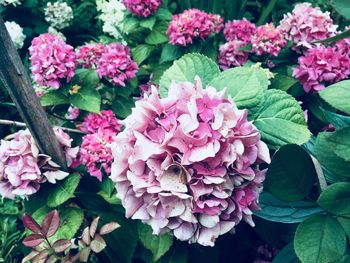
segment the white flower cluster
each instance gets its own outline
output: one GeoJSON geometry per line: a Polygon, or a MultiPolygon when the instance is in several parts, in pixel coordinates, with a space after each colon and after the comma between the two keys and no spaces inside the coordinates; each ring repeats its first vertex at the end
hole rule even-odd
{"type": "Polygon", "coordinates": [[[16,6],[21,4],[21,0],[0,0],[0,5],[5,5],[3,6],[11,5],[16,6]]]}
{"type": "Polygon", "coordinates": [[[123,39],[120,33],[120,30],[122,30],[123,22],[125,14],[126,9],[123,3],[119,0],[96,0],[97,11],[101,12],[101,13],[99,17],[101,21],[102,19],[103,25],[103,31],[118,40],[123,40],[123,39]]]}
{"type": "Polygon", "coordinates": [[[61,37],[63,41],[66,41],[66,38],[62,32],[60,32],[55,28],[51,26],[49,27],[48,28],[48,33],[52,34],[53,35],[57,35],[61,37]]]}
{"type": "Polygon", "coordinates": [[[61,29],[68,27],[73,19],[73,11],[71,7],[65,2],[53,2],[55,3],[48,2],[46,7],[44,10],[45,16],[45,20],[53,27],[60,30],[61,29]]]}
{"type": "Polygon", "coordinates": [[[24,41],[26,37],[23,32],[23,28],[20,26],[15,22],[6,21],[5,24],[6,28],[9,33],[12,40],[16,48],[19,49],[23,47],[24,41]]]}

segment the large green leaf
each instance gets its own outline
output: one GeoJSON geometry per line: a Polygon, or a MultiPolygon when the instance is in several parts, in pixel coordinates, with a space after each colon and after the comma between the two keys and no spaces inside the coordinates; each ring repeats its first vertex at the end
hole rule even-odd
{"type": "Polygon", "coordinates": [[[328,182],[335,182],[345,180],[350,180],[350,163],[341,158],[332,151],[333,146],[330,140],[332,133],[328,132],[323,132],[318,135],[316,141],[315,148],[315,154],[317,159],[320,163],[325,171],[326,171],[325,176],[328,182]]]}
{"type": "Polygon", "coordinates": [[[291,144],[290,145],[286,145],[280,148],[274,155],[268,170],[266,178],[266,187],[273,195],[282,200],[289,201],[297,201],[302,199],[308,195],[313,185],[316,175],[315,167],[309,154],[301,147],[297,145],[291,144]]]}
{"type": "Polygon", "coordinates": [[[82,223],[84,218],[84,214],[82,210],[77,208],[65,208],[61,210],[60,211],[60,226],[57,232],[53,237],[56,239],[67,239],[69,240],[73,238],[79,229],[82,223]]]}
{"type": "Polygon", "coordinates": [[[56,183],[57,185],[55,189],[49,194],[47,201],[47,205],[50,207],[56,207],[62,204],[72,197],[74,197],[74,192],[78,185],[80,181],[80,175],[78,174],[71,174],[62,182],[64,183],[58,182],[56,183]]]}
{"type": "Polygon", "coordinates": [[[180,82],[184,82],[188,81],[193,83],[195,76],[200,76],[203,86],[205,86],[216,76],[220,73],[220,71],[216,63],[212,60],[200,54],[195,53],[191,53],[186,55],[175,61],[173,65],[167,70],[164,73],[160,81],[160,93],[162,97],[166,97],[170,86],[173,81],[180,82]]]}
{"type": "Polygon", "coordinates": [[[167,234],[161,235],[153,235],[152,232],[152,228],[149,226],[140,222],[139,221],[138,227],[138,231],[140,240],[144,246],[152,252],[154,261],[158,260],[160,258],[169,250],[172,245],[173,241],[173,237],[167,234]]]}
{"type": "Polygon", "coordinates": [[[327,121],[331,123],[336,129],[340,129],[345,127],[350,126],[350,117],[342,115],[329,111],[325,110],[322,110],[327,121]]]}
{"type": "Polygon", "coordinates": [[[92,88],[82,87],[77,93],[73,94],[70,98],[70,103],[79,108],[80,109],[85,110],[90,112],[99,113],[100,111],[101,97],[99,93],[96,89],[97,88],[92,88]]]}
{"type": "Polygon", "coordinates": [[[344,112],[348,114],[350,114],[350,105],[346,99],[343,99],[350,97],[350,80],[345,80],[343,81],[342,81],[327,87],[319,92],[320,97],[328,103],[335,108],[344,112]]]}
{"type": "Polygon", "coordinates": [[[350,127],[344,127],[346,128],[339,129],[332,133],[331,134],[329,138],[329,141],[332,146],[332,150],[340,157],[346,160],[346,161],[350,161],[350,127]]]}
{"type": "Polygon", "coordinates": [[[252,109],[257,106],[263,101],[264,97],[264,91],[267,90],[268,84],[268,80],[262,69],[257,68],[245,67],[237,67],[232,69],[226,70],[221,73],[213,79],[209,84],[219,90],[227,88],[227,93],[234,101],[239,108],[243,108],[252,109]]]}
{"type": "Polygon", "coordinates": [[[135,63],[140,64],[148,58],[152,53],[155,49],[155,47],[150,45],[144,44],[140,45],[139,45],[132,49],[132,53],[133,59],[137,62],[135,63]]]}
{"type": "Polygon", "coordinates": [[[166,33],[166,31],[168,27],[168,23],[164,21],[161,21],[154,26],[152,31],[150,33],[145,39],[145,41],[147,44],[154,45],[161,44],[167,42],[168,42],[168,37],[166,33]]]}
{"type": "Polygon", "coordinates": [[[340,182],[331,185],[326,188],[321,194],[318,199],[318,204],[326,210],[333,214],[341,216],[350,216],[350,183],[344,182],[340,182]]]}
{"type": "Polygon", "coordinates": [[[330,216],[316,215],[306,220],[299,225],[295,234],[294,245],[295,251],[300,260],[304,263],[326,263],[333,262],[341,258],[345,252],[346,248],[346,238],[345,233],[341,226],[336,219],[330,216]]]}
{"type": "Polygon", "coordinates": [[[311,135],[311,134],[306,125],[303,112],[299,104],[291,95],[279,90],[272,89],[265,92],[264,102],[259,110],[254,122],[254,123],[261,133],[263,139],[273,148],[277,148],[286,144],[291,143],[300,145],[308,141],[311,135]]]}
{"type": "Polygon", "coordinates": [[[300,263],[300,261],[297,257],[295,253],[294,248],[293,242],[291,242],[283,248],[273,260],[272,263],[300,263]]]}
{"type": "Polygon", "coordinates": [[[59,90],[56,90],[48,92],[41,97],[40,98],[41,105],[44,107],[47,106],[59,105],[63,104],[67,104],[69,103],[69,99],[60,91],[59,90]]]}
{"type": "Polygon", "coordinates": [[[347,19],[349,20],[350,18],[350,0],[334,0],[330,1],[331,4],[337,12],[347,19]]]}
{"type": "Polygon", "coordinates": [[[260,195],[259,200],[259,205],[261,209],[254,212],[255,215],[269,221],[277,222],[282,223],[299,223],[310,216],[315,214],[319,214],[325,212],[316,203],[312,202],[301,201],[297,202],[288,202],[282,201],[276,198],[268,192],[265,192],[260,195]]]}

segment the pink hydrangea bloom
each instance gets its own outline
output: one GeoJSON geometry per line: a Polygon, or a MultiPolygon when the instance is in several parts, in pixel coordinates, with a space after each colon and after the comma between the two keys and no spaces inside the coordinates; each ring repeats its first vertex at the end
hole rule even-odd
{"type": "Polygon", "coordinates": [[[141,96],[139,97],[143,98],[145,95],[149,96],[152,92],[152,87],[154,86],[159,92],[159,85],[155,84],[150,81],[148,83],[139,85],[140,93],[141,96]]]}
{"type": "MultiPolygon", "coordinates": [[[[37,192],[40,188],[40,184],[46,181],[53,183],[66,177],[68,173],[59,170],[59,166],[51,160],[49,156],[40,153],[38,147],[29,131],[30,130],[22,130],[13,135],[13,139],[8,141],[6,140],[1,140],[0,151],[0,196],[7,198],[13,198],[16,196],[26,197],[37,192]]],[[[74,158],[76,158],[79,148],[71,148],[71,138],[60,129],[55,128],[54,131],[64,151],[66,157],[67,165],[71,166],[74,158]]]]}
{"type": "Polygon", "coordinates": [[[119,85],[124,87],[127,80],[130,80],[135,77],[138,71],[138,67],[136,63],[131,59],[130,49],[126,46],[119,43],[113,43],[105,46],[105,50],[98,61],[97,66],[97,72],[100,78],[105,77],[111,80],[112,83],[119,85]]]}
{"type": "Polygon", "coordinates": [[[81,47],[77,50],[76,55],[78,61],[84,69],[85,68],[89,68],[96,67],[98,61],[101,57],[105,49],[105,48],[104,44],[98,43],[91,43],[85,45],[81,47]]]}
{"type": "Polygon", "coordinates": [[[348,77],[350,73],[350,60],[348,56],[343,54],[339,51],[334,48],[330,47],[319,46],[309,49],[304,56],[299,57],[299,66],[293,70],[293,76],[302,84],[306,92],[322,90],[325,86],[325,84],[330,84],[339,81],[348,77]]]}
{"type": "Polygon", "coordinates": [[[109,175],[111,171],[111,165],[113,161],[112,151],[108,145],[113,142],[116,134],[112,130],[106,129],[99,129],[98,131],[92,134],[88,134],[84,136],[80,149],[78,162],[86,167],[91,176],[95,177],[101,181],[103,177],[103,174],[109,175]]]}
{"type": "Polygon", "coordinates": [[[298,50],[304,48],[309,48],[313,47],[311,43],[317,40],[322,40],[330,37],[335,35],[338,26],[334,25],[329,12],[322,12],[320,8],[318,7],[313,8],[311,3],[302,3],[296,5],[292,12],[285,14],[283,19],[281,20],[279,28],[284,32],[287,39],[293,41],[296,45],[298,50]]]}
{"type": "Polygon", "coordinates": [[[285,46],[287,42],[281,30],[275,27],[272,23],[269,23],[264,25],[257,27],[255,33],[252,38],[252,49],[255,54],[260,55],[264,54],[268,54],[272,56],[278,56],[281,49],[285,46]]]}
{"type": "Polygon", "coordinates": [[[169,38],[169,42],[174,45],[178,45],[185,46],[188,44],[192,44],[195,39],[199,39],[204,40],[208,38],[212,33],[218,33],[223,27],[223,19],[218,15],[209,14],[203,11],[196,9],[189,9],[178,15],[174,15],[172,20],[169,25],[167,32],[169,38]]]}
{"type": "Polygon", "coordinates": [[[124,4],[131,13],[137,16],[143,17],[147,17],[156,12],[161,5],[162,4],[162,0],[123,0],[124,4]]]}
{"type": "Polygon", "coordinates": [[[52,87],[58,89],[61,85],[60,81],[63,80],[69,81],[73,77],[77,62],[73,47],[67,44],[57,35],[46,33],[37,37],[32,40],[32,44],[29,49],[30,54],[31,68],[33,80],[39,84],[39,85],[52,87]]]}
{"type": "Polygon", "coordinates": [[[219,64],[221,69],[227,69],[232,67],[241,66],[245,64],[247,62],[249,54],[247,51],[243,51],[239,49],[247,44],[246,43],[242,41],[238,40],[233,40],[228,42],[221,46],[220,47],[219,52],[220,50],[219,57],[219,64]]]}
{"type": "Polygon", "coordinates": [[[254,35],[256,27],[254,24],[247,20],[248,19],[243,18],[242,20],[237,20],[229,21],[225,24],[224,33],[224,34],[226,41],[239,40],[244,41],[242,42],[250,43],[253,35],[254,35]]]}
{"type": "Polygon", "coordinates": [[[102,130],[109,130],[114,133],[118,133],[121,129],[122,126],[116,116],[113,112],[112,110],[102,110],[99,114],[93,113],[89,113],[84,120],[80,127],[81,130],[87,133],[94,133],[101,129],[102,130]]]}
{"type": "Polygon", "coordinates": [[[74,120],[77,119],[80,113],[80,109],[77,107],[71,105],[68,109],[66,115],[65,114],[66,119],[70,120],[74,120]]]}
{"type": "Polygon", "coordinates": [[[111,146],[114,158],[111,179],[115,182],[118,194],[126,211],[126,216],[135,219],[139,219],[151,226],[154,234],[173,233],[178,239],[213,246],[218,236],[230,231],[243,219],[252,225],[252,211],[258,208],[257,202],[266,171],[260,171],[259,162],[270,162],[268,147],[261,141],[259,132],[253,124],[247,120],[247,110],[238,110],[232,101],[224,97],[225,91],[218,92],[212,87],[202,88],[200,80],[196,78],[195,83],[172,83],[169,89],[168,97],[161,99],[155,87],[150,96],[138,101],[130,116],[124,120],[125,130],[118,134],[111,146]]]}

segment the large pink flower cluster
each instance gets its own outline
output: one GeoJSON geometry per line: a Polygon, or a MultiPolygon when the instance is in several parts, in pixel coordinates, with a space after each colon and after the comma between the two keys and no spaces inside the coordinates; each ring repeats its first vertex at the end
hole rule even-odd
{"type": "Polygon", "coordinates": [[[278,56],[281,50],[285,46],[287,42],[285,38],[281,29],[275,27],[272,23],[270,23],[257,27],[255,33],[252,38],[252,50],[256,55],[268,54],[272,56],[278,56]]]}
{"type": "MultiPolygon", "coordinates": [[[[13,198],[16,196],[26,197],[38,191],[40,187],[40,184],[46,181],[53,183],[66,177],[68,173],[59,170],[59,166],[53,162],[49,156],[40,153],[38,147],[29,131],[30,130],[22,130],[14,134],[12,141],[2,140],[0,148],[0,196],[7,198],[13,198]]],[[[65,153],[68,166],[71,166],[74,158],[76,158],[78,151],[78,147],[74,148],[71,147],[71,143],[72,139],[65,133],[61,130],[55,128],[54,131],[65,153]]]]}
{"type": "Polygon", "coordinates": [[[52,87],[58,89],[61,85],[60,81],[63,80],[69,81],[73,77],[77,62],[73,47],[67,44],[57,35],[46,33],[34,38],[29,49],[30,54],[31,68],[33,80],[39,84],[39,85],[52,87]]]}
{"type": "Polygon", "coordinates": [[[101,129],[104,130],[109,130],[115,133],[118,133],[121,129],[122,126],[116,116],[113,112],[112,110],[102,110],[99,114],[93,113],[89,113],[85,118],[83,122],[80,127],[81,130],[87,133],[94,133],[101,129]]]}
{"type": "Polygon", "coordinates": [[[333,47],[318,46],[313,48],[309,49],[304,56],[299,57],[299,66],[294,69],[293,76],[298,79],[303,86],[305,91],[308,92],[312,90],[317,91],[322,90],[325,86],[325,84],[331,84],[346,78],[350,75],[350,60],[347,54],[345,54],[333,47]]]}
{"type": "Polygon", "coordinates": [[[185,46],[188,44],[192,44],[195,39],[199,39],[204,40],[208,38],[212,33],[218,33],[223,27],[223,19],[218,15],[213,14],[209,14],[203,11],[196,9],[188,9],[182,13],[174,16],[168,27],[167,32],[169,38],[169,42],[174,45],[178,45],[185,46]]]}
{"type": "Polygon", "coordinates": [[[78,49],[76,53],[77,59],[80,64],[83,68],[87,68],[96,67],[98,61],[101,57],[105,49],[105,45],[100,43],[91,43],[84,45],[78,49]]]}
{"type": "Polygon", "coordinates": [[[129,48],[119,43],[112,43],[105,46],[105,49],[97,63],[97,72],[100,78],[105,77],[111,80],[112,83],[125,87],[125,82],[135,77],[138,71],[138,67],[136,63],[132,60],[129,48]]]}
{"type": "Polygon", "coordinates": [[[232,67],[241,66],[245,64],[247,62],[249,54],[247,51],[240,50],[242,47],[246,45],[246,43],[242,41],[238,40],[232,40],[219,47],[221,48],[218,50],[220,51],[219,56],[219,64],[221,69],[227,69],[232,67]]]}
{"type": "Polygon", "coordinates": [[[334,25],[329,12],[322,12],[320,8],[318,7],[313,8],[311,3],[302,3],[296,5],[292,12],[285,14],[283,19],[281,20],[279,28],[284,32],[287,39],[292,41],[296,44],[297,48],[301,49],[302,47],[311,48],[314,41],[318,40],[322,40],[335,35],[338,26],[334,25]]]}
{"type": "Polygon", "coordinates": [[[91,113],[86,117],[81,125],[80,129],[88,134],[83,137],[83,141],[80,148],[78,163],[83,164],[87,168],[90,175],[102,180],[104,174],[110,174],[113,157],[110,149],[108,145],[113,142],[115,136],[118,134],[122,127],[119,121],[111,110],[102,110],[100,114],[91,113]]]}
{"type": "Polygon", "coordinates": [[[151,14],[155,13],[162,4],[162,0],[123,0],[123,2],[126,7],[129,11],[131,13],[137,16],[145,17],[149,17],[151,14]]]}
{"type": "Polygon", "coordinates": [[[178,239],[213,246],[218,236],[230,231],[243,219],[253,225],[251,215],[253,210],[258,208],[257,201],[265,173],[259,169],[259,162],[270,162],[269,152],[266,145],[261,141],[259,132],[253,124],[247,120],[247,110],[238,110],[233,102],[224,98],[225,91],[218,92],[212,87],[202,88],[200,80],[196,77],[195,84],[187,82],[170,84],[168,97],[161,99],[155,88],[150,96],[138,101],[130,116],[125,121],[125,130],[119,133],[111,147],[114,157],[111,179],[115,182],[118,194],[126,211],[126,216],[141,220],[151,226],[155,235],[171,231],[178,239]]]}
{"type": "Polygon", "coordinates": [[[251,23],[251,22],[244,18],[241,20],[236,20],[230,21],[225,24],[224,33],[224,34],[226,41],[238,40],[242,41],[246,43],[250,43],[253,35],[254,35],[256,27],[255,24],[251,23]]]}

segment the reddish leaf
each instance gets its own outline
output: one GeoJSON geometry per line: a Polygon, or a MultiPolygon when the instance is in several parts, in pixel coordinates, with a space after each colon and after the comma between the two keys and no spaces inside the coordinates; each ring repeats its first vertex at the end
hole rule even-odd
{"type": "Polygon", "coordinates": [[[91,251],[91,248],[90,247],[86,247],[80,251],[79,254],[79,260],[82,262],[87,262],[91,251]]]}
{"type": "Polygon", "coordinates": [[[57,210],[54,210],[47,214],[42,223],[42,227],[41,225],[42,230],[42,234],[47,237],[50,237],[54,235],[57,231],[59,227],[60,222],[60,218],[57,210]]]}
{"type": "Polygon", "coordinates": [[[27,246],[28,247],[35,247],[42,243],[45,240],[43,235],[39,234],[32,234],[28,236],[22,241],[23,245],[27,246]]]}
{"type": "Polygon", "coordinates": [[[32,262],[35,263],[45,263],[47,258],[48,258],[49,254],[48,254],[47,250],[42,250],[44,251],[41,251],[38,255],[33,258],[32,262]]]}
{"type": "Polygon", "coordinates": [[[56,253],[60,253],[65,251],[67,249],[72,245],[71,241],[64,239],[59,239],[61,240],[57,240],[53,245],[53,248],[56,253]]]}
{"type": "Polygon", "coordinates": [[[83,241],[86,245],[90,245],[91,239],[89,233],[90,230],[89,227],[86,227],[83,231],[82,235],[82,239],[83,241]]]}
{"type": "MultiPolygon", "coordinates": [[[[58,261],[58,258],[55,256],[53,255],[49,257],[45,263],[54,263],[58,261]]],[[[67,263],[66,261],[65,263],[67,263]]]]}
{"type": "Polygon", "coordinates": [[[91,224],[90,229],[90,236],[93,238],[95,235],[97,228],[100,217],[98,217],[94,219],[91,224]]]}
{"type": "Polygon", "coordinates": [[[99,232],[101,235],[105,235],[108,234],[112,232],[119,227],[121,226],[117,223],[115,222],[111,222],[102,226],[99,232]]]}
{"type": "Polygon", "coordinates": [[[103,238],[98,234],[96,234],[95,237],[94,241],[93,239],[90,246],[92,251],[96,253],[100,253],[106,246],[106,244],[103,238]]]}
{"type": "Polygon", "coordinates": [[[39,252],[35,250],[34,250],[30,252],[27,256],[22,259],[22,263],[23,263],[27,262],[31,260],[36,256],[40,253],[39,252]]]}
{"type": "Polygon", "coordinates": [[[24,214],[23,219],[22,218],[24,226],[31,231],[35,233],[39,233],[41,230],[40,226],[30,215],[26,214],[24,214]]]}

